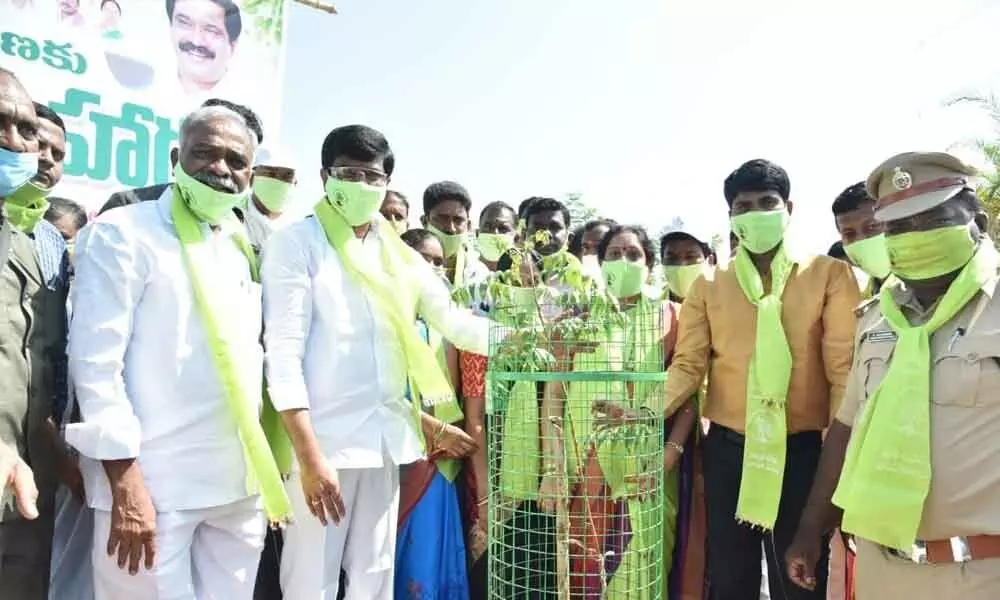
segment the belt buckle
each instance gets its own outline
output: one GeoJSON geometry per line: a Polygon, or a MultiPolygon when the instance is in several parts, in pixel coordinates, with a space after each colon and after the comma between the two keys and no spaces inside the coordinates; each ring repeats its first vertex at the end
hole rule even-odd
{"type": "Polygon", "coordinates": [[[972,555],[970,546],[966,537],[962,536],[949,538],[953,558],[955,563],[964,563],[972,560],[972,555]]]}
{"type": "MultiPolygon", "coordinates": [[[[890,554],[917,564],[929,564],[926,541],[916,540],[912,546],[909,552],[904,552],[894,548],[887,548],[890,554]]],[[[948,539],[953,563],[964,563],[972,560],[972,554],[967,538],[963,536],[956,536],[948,539]]]]}

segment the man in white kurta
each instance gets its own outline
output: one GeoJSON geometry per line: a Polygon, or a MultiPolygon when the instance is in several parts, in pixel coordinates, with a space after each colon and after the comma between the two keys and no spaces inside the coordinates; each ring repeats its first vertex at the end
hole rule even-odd
{"type": "MultiPolygon", "coordinates": [[[[414,462],[424,455],[413,405],[405,398],[407,383],[406,361],[396,333],[366,290],[350,277],[339,254],[331,246],[317,217],[310,217],[272,235],[263,262],[266,361],[271,399],[287,426],[289,413],[307,411],[309,427],[307,444],[317,453],[307,459],[338,482],[345,512],[338,523],[324,526],[312,515],[301,485],[303,450],[296,444],[298,462],[288,486],[296,521],[286,528],[281,570],[284,600],[336,600],[340,569],[344,568],[347,600],[392,600],[394,559],[399,492],[398,466],[414,462]]],[[[323,146],[324,179],[345,177],[384,189],[393,168],[393,156],[382,134],[360,125],[334,129],[323,146]]],[[[421,260],[416,278],[417,312],[431,327],[460,348],[482,354],[487,353],[489,322],[453,305],[445,283],[421,260]]],[[[397,235],[385,221],[375,220],[381,200],[368,213],[370,221],[355,227],[364,248],[380,264],[379,256],[385,251],[385,236],[397,235]]]]}
{"type": "MultiPolygon", "coordinates": [[[[247,488],[247,468],[235,420],[228,409],[196,302],[171,212],[174,188],[168,188],[158,201],[140,203],[110,212],[84,230],[78,243],[69,360],[83,422],[67,426],[66,439],[82,453],[87,499],[96,512],[92,558],[97,600],[184,599],[242,600],[251,597],[266,526],[257,497],[247,488]],[[108,536],[126,539],[116,550],[108,536]],[[149,551],[155,550],[155,568],[150,564],[149,551]]],[[[248,260],[233,242],[228,224],[213,229],[201,222],[212,264],[200,264],[209,297],[225,302],[225,310],[216,311],[218,327],[231,352],[237,375],[259,404],[262,369],[260,287],[252,281],[248,260]]],[[[200,181],[234,193],[247,191],[255,142],[242,117],[222,107],[201,108],[182,123],[180,167],[200,181]]]]}

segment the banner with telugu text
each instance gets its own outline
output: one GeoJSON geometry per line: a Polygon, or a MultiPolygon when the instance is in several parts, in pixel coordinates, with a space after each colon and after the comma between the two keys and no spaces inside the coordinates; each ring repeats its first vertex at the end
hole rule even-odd
{"type": "Polygon", "coordinates": [[[180,119],[209,98],[222,98],[250,107],[260,116],[268,139],[279,138],[284,72],[284,47],[288,0],[0,0],[0,65],[15,73],[36,101],[48,105],[63,117],[67,127],[66,175],[53,194],[80,202],[92,213],[115,191],[170,181],[170,149],[177,145],[180,119]]]}

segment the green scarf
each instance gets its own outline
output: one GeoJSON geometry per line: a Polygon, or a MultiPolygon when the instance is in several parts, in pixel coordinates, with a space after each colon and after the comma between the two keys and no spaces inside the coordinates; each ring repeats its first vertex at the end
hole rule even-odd
{"type": "Polygon", "coordinates": [[[919,326],[911,325],[896,303],[890,289],[880,294],[881,312],[898,337],[888,372],[867,402],[853,431],[841,476],[833,501],[844,510],[842,529],[882,545],[908,551],[916,538],[931,480],[930,417],[930,335],[958,313],[997,272],[998,257],[991,241],[985,238],[973,258],[962,270],[940,300],[928,322],[919,326]]]}
{"type": "MultiPolygon", "coordinates": [[[[267,517],[273,525],[291,520],[292,508],[284,487],[279,469],[269,448],[267,439],[258,419],[257,408],[242,387],[226,342],[220,334],[219,327],[200,277],[198,266],[201,262],[211,260],[207,255],[199,258],[194,257],[203,247],[204,238],[200,221],[189,208],[177,185],[173,186],[172,218],[182,249],[185,264],[192,286],[196,307],[203,324],[215,367],[224,389],[227,405],[236,422],[247,465],[247,490],[251,491],[259,485],[267,517]]],[[[247,258],[254,281],[259,281],[258,265],[249,241],[242,233],[233,236],[233,241],[247,258]]],[[[238,224],[234,214],[231,218],[238,224]]]]}
{"type": "Polygon", "coordinates": [[[23,233],[30,234],[34,232],[35,228],[47,212],[49,205],[47,198],[49,191],[30,181],[6,198],[3,207],[9,221],[23,233]]]}
{"type": "MultiPolygon", "coordinates": [[[[382,243],[382,266],[370,264],[362,246],[353,229],[325,197],[315,207],[315,213],[328,241],[337,253],[350,278],[367,292],[367,296],[376,308],[376,313],[388,319],[402,348],[407,370],[406,374],[417,393],[412,394],[416,429],[422,439],[419,417],[422,405],[433,410],[436,417],[448,423],[462,419],[462,412],[448,379],[442,370],[434,351],[419,336],[414,325],[418,295],[418,284],[410,274],[426,268],[422,258],[404,243],[395,233],[380,236],[382,243]]],[[[391,225],[377,214],[380,231],[391,231],[391,225]]]]}
{"type": "Polygon", "coordinates": [[[795,265],[787,255],[783,245],[771,262],[771,291],[765,296],[762,280],[747,250],[741,246],[734,260],[735,272],[741,288],[750,303],[757,307],[757,320],[754,350],[749,367],[747,389],[747,403],[745,423],[745,444],[742,474],[736,519],[772,531],[777,516],[785,467],[787,430],[786,417],[787,394],[792,368],[792,357],[782,323],[782,293],[795,265]]]}
{"type": "MultiPolygon", "coordinates": [[[[428,326],[428,344],[432,350],[443,372],[449,374],[449,369],[445,345],[443,337],[428,326]]],[[[441,458],[434,462],[438,470],[449,481],[454,482],[460,471],[462,463],[460,460],[441,458]]],[[[443,411],[437,406],[430,411],[433,416],[441,421],[451,424],[461,421],[464,417],[464,413],[460,412],[456,414],[452,411],[443,411]],[[450,416],[452,420],[447,420],[442,416],[442,412],[450,416]]],[[[411,393],[419,394],[416,384],[411,381],[411,393]]]]}

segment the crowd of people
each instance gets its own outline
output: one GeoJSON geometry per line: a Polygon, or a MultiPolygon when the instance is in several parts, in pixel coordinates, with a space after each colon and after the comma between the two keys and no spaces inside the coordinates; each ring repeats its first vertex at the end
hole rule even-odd
{"type": "MultiPolygon", "coordinates": [[[[0,474],[9,498],[0,521],[0,597],[22,600],[245,599],[332,600],[615,598],[746,600],[760,597],[763,567],[771,599],[827,599],[832,551],[850,551],[845,599],[995,599],[1000,592],[1000,468],[990,448],[1000,420],[1000,306],[994,300],[1000,265],[975,188],[975,170],[949,154],[913,152],[892,157],[834,199],[831,212],[841,239],[828,256],[809,256],[783,242],[794,209],[788,173],[759,158],[739,166],[722,182],[732,248],[728,256],[709,235],[678,229],[652,241],[644,228],[607,219],[574,224],[564,203],[544,197],[486,204],[474,223],[468,190],[450,181],[425,189],[415,230],[408,197],[389,188],[397,159],[384,135],[362,124],[334,128],[320,149],[324,195],[305,218],[287,214],[298,173],[287,155],[265,147],[262,125],[250,108],[212,99],[182,120],[172,183],[114,194],[90,224],[82,207],[50,195],[62,177],[66,128],[56,113],[33,100],[14,74],[0,68],[0,307],[0,474]],[[627,386],[619,398],[595,398],[582,387],[531,384],[525,403],[537,462],[504,479],[514,445],[491,458],[488,375],[498,304],[491,281],[521,291],[581,289],[612,298],[626,329],[650,314],[658,325],[649,340],[627,342],[628,359],[613,359],[601,340],[583,346],[547,345],[572,371],[586,371],[595,354],[626,369],[665,372],[663,386],[627,386]],[[628,549],[639,533],[635,505],[615,487],[600,448],[570,461],[555,423],[597,413],[605,423],[663,421],[661,496],[662,540],[655,560],[628,549]],[[554,514],[564,499],[585,500],[586,527],[570,518],[572,588],[557,582],[554,514]],[[498,488],[515,499],[503,529],[489,508],[498,488]],[[629,580],[652,562],[663,568],[654,586],[629,580]],[[507,571],[491,576],[490,560],[507,571]]],[[[538,313],[546,323],[566,316],[538,313]]]]}

